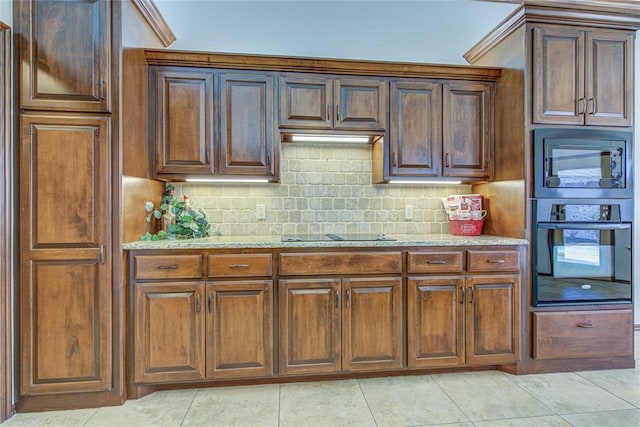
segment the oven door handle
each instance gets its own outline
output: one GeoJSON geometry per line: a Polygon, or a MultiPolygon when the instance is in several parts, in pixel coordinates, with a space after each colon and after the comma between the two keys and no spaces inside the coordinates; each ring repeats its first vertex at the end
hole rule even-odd
{"type": "Polygon", "coordinates": [[[631,224],[627,223],[622,224],[598,223],[538,223],[537,226],[538,228],[547,229],[567,229],[590,230],[608,230],[627,229],[631,227],[631,224]]]}

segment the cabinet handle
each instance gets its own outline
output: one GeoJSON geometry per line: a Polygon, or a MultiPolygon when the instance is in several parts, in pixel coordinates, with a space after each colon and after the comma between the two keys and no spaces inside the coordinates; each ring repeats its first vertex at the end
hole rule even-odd
{"type": "Polygon", "coordinates": [[[349,308],[350,308],[350,299],[351,291],[349,288],[346,292],[346,307],[349,308]]]}
{"type": "Polygon", "coordinates": [[[105,264],[105,249],[104,245],[100,245],[99,258],[99,263],[101,264],[105,264]]]}
{"type": "Polygon", "coordinates": [[[336,104],[336,121],[340,122],[340,105],[338,104],[336,104]]]}
{"type": "Polygon", "coordinates": [[[393,158],[393,167],[397,167],[398,162],[397,157],[397,153],[395,152],[394,151],[392,156],[393,158]]]}
{"type": "Polygon", "coordinates": [[[211,313],[212,311],[212,295],[210,294],[208,294],[207,299],[207,304],[208,312],[211,313]]]}
{"type": "Polygon", "coordinates": [[[503,259],[490,259],[486,260],[487,263],[496,264],[501,264],[505,263],[505,260],[503,259]]]}
{"type": "Polygon", "coordinates": [[[467,290],[463,287],[461,291],[461,298],[459,302],[462,304],[464,304],[465,300],[465,291],[467,290]]]}
{"type": "Polygon", "coordinates": [[[326,112],[327,120],[330,121],[331,121],[331,115],[330,104],[327,104],[326,108],[326,112]]]}
{"type": "Polygon", "coordinates": [[[270,158],[270,154],[268,152],[266,155],[266,166],[270,166],[271,162],[270,158]]]}
{"type": "Polygon", "coordinates": [[[578,108],[582,107],[578,113],[578,115],[583,115],[586,113],[587,107],[587,102],[586,98],[581,98],[577,100],[580,105],[579,104],[578,108]]]}
{"type": "Polygon", "coordinates": [[[234,269],[237,268],[248,268],[251,266],[248,264],[230,264],[230,268],[234,269]]]}
{"type": "Polygon", "coordinates": [[[176,265],[159,265],[161,266],[157,266],[156,269],[165,270],[171,270],[176,269],[179,267],[176,265]]]}
{"type": "Polygon", "coordinates": [[[205,164],[209,165],[208,164],[210,163],[209,158],[210,157],[209,153],[209,149],[205,149],[205,164]]]}
{"type": "Polygon", "coordinates": [[[449,155],[448,151],[445,155],[445,167],[450,167],[449,155]]]}
{"type": "Polygon", "coordinates": [[[594,328],[593,324],[589,322],[580,322],[582,323],[578,323],[575,325],[579,328],[585,328],[587,329],[594,328]]]}
{"type": "Polygon", "coordinates": [[[99,82],[99,96],[101,100],[104,100],[105,98],[105,92],[104,90],[105,82],[102,78],[99,82]]]}
{"type": "Polygon", "coordinates": [[[473,287],[470,288],[471,292],[471,297],[469,301],[470,304],[473,304],[475,299],[475,288],[473,287]]]}
{"type": "Polygon", "coordinates": [[[426,263],[431,264],[440,265],[447,264],[447,261],[443,260],[430,260],[426,263]]]}
{"type": "Polygon", "coordinates": [[[592,109],[590,113],[588,114],[592,115],[596,114],[597,110],[597,102],[595,98],[592,98],[588,100],[592,103],[592,109]]]}
{"type": "Polygon", "coordinates": [[[340,308],[340,291],[338,290],[336,290],[335,295],[335,300],[336,308],[340,308]]]}
{"type": "Polygon", "coordinates": [[[196,313],[200,313],[201,309],[201,301],[200,294],[198,294],[196,295],[195,304],[195,309],[196,313]]]}

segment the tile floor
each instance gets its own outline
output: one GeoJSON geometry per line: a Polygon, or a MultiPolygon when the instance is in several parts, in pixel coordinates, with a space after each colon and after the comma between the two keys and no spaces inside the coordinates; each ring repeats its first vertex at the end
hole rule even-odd
{"type": "Polygon", "coordinates": [[[280,426],[310,427],[317,426],[398,426],[489,427],[602,426],[613,427],[640,426],[640,332],[636,332],[635,352],[638,365],[635,369],[515,376],[496,371],[366,379],[200,389],[156,392],[138,400],[130,400],[120,407],[23,414],[17,414],[2,425],[11,426],[280,426]]]}

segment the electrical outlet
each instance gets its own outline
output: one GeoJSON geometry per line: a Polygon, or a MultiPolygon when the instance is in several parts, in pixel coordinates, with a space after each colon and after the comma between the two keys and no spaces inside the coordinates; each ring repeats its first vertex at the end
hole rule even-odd
{"type": "Polygon", "coordinates": [[[256,219],[259,220],[265,220],[266,218],[266,208],[264,204],[257,204],[256,207],[256,219]]]}
{"type": "Polygon", "coordinates": [[[414,212],[413,207],[412,205],[406,205],[405,208],[405,220],[413,220],[414,216],[414,212]]]}

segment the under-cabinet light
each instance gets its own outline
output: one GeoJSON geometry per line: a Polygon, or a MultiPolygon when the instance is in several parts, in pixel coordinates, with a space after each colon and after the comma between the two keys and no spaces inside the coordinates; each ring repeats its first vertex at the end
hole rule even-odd
{"type": "Polygon", "coordinates": [[[316,142],[339,143],[369,143],[372,137],[366,136],[340,135],[309,135],[295,134],[291,136],[291,142],[316,142]]]}
{"type": "Polygon", "coordinates": [[[229,178],[186,178],[186,182],[199,183],[267,183],[270,181],[267,179],[243,179],[237,178],[239,179],[229,178]]]}
{"type": "Polygon", "coordinates": [[[427,184],[452,185],[457,185],[462,184],[462,181],[457,181],[449,180],[445,181],[429,180],[411,181],[413,180],[389,180],[388,183],[393,184],[416,184],[420,185],[427,184]]]}

